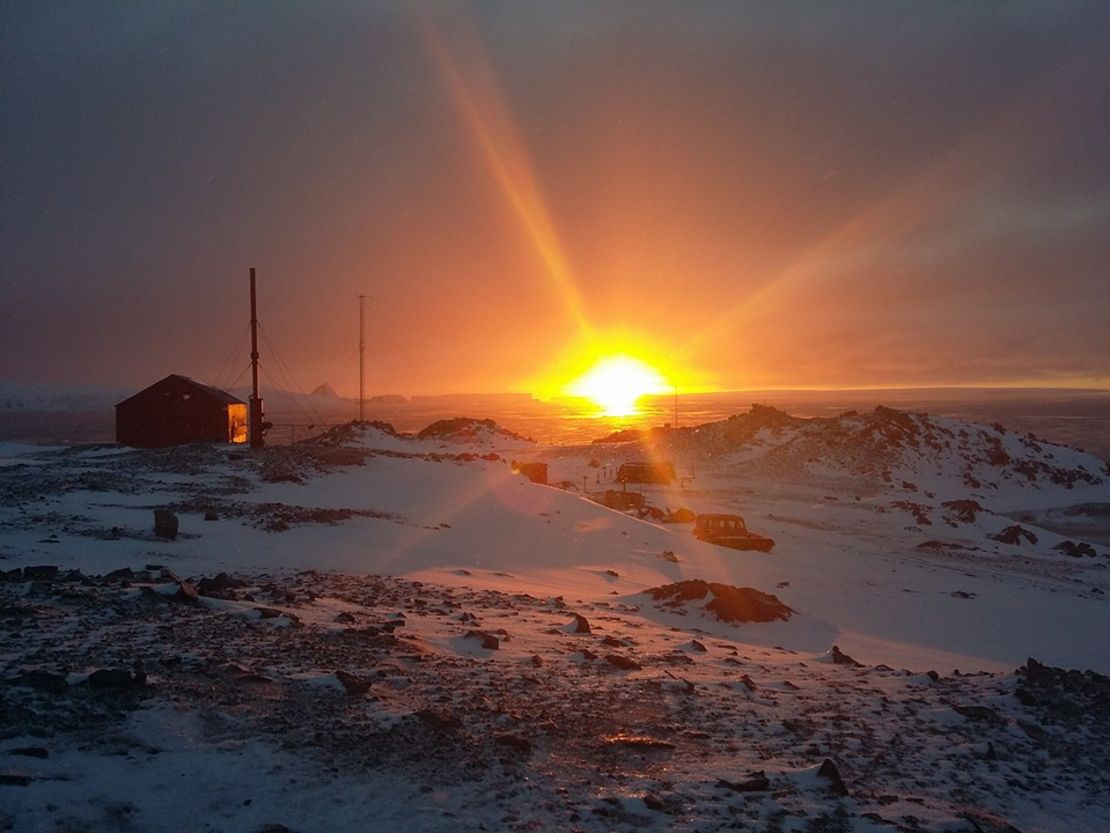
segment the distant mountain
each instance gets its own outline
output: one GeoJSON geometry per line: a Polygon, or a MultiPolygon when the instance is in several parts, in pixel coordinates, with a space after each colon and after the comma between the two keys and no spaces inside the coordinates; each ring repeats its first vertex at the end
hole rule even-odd
{"type": "Polygon", "coordinates": [[[338,395],[334,389],[329,383],[325,382],[320,385],[311,391],[311,395],[315,396],[335,398],[339,398],[338,395]]]}
{"type": "Polygon", "coordinates": [[[32,383],[0,383],[0,412],[38,411],[63,412],[98,411],[112,409],[115,404],[138,391],[88,386],[69,386],[32,383]]]}

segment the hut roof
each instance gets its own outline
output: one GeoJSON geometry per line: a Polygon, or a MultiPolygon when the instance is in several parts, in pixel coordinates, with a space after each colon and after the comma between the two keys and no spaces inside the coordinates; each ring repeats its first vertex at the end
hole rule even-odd
{"type": "Polygon", "coordinates": [[[196,389],[198,393],[202,394],[223,404],[247,404],[228,392],[196,381],[189,377],[178,374],[171,374],[161,380],[151,385],[119,403],[121,405],[139,397],[151,389],[171,380],[182,382],[196,389]]]}

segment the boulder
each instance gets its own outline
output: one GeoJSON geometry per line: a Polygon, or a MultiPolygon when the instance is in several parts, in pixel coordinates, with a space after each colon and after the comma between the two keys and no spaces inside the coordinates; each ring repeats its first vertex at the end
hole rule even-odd
{"type": "Polygon", "coordinates": [[[154,533],[159,537],[171,540],[175,539],[179,530],[179,523],[176,514],[168,509],[160,508],[154,510],[154,533]]]}
{"type": "Polygon", "coordinates": [[[70,686],[65,676],[40,670],[32,670],[9,680],[10,684],[22,687],[27,687],[54,694],[60,694],[66,692],[70,686]]]}
{"type": "Polygon", "coordinates": [[[482,648],[490,650],[498,650],[500,642],[498,638],[487,632],[478,630],[472,630],[463,635],[465,639],[477,641],[482,648]]]}
{"type": "Polygon", "coordinates": [[[51,581],[58,577],[59,567],[52,565],[41,565],[39,566],[28,566],[23,568],[23,580],[28,581],[51,581]]]}
{"type": "Polygon", "coordinates": [[[362,695],[369,691],[371,685],[371,681],[342,670],[336,670],[335,675],[348,695],[357,696],[362,695]]]}
{"type": "Polygon", "coordinates": [[[617,654],[609,654],[605,656],[605,660],[615,667],[622,670],[640,670],[642,666],[634,660],[625,656],[617,654]]]}
{"type": "Polygon", "coordinates": [[[101,669],[93,672],[89,675],[88,684],[90,688],[99,689],[130,689],[145,687],[147,678],[142,661],[137,661],[131,671],[120,669],[101,669]]]}
{"type": "Polygon", "coordinates": [[[1019,525],[1012,525],[1004,529],[999,533],[989,536],[993,540],[1012,545],[1019,545],[1024,541],[1034,546],[1038,540],[1037,536],[1031,531],[1019,525]]]}
{"type": "Polygon", "coordinates": [[[849,792],[836,766],[830,759],[826,758],[818,770],[817,777],[827,782],[829,791],[838,796],[847,796],[849,792]]]}

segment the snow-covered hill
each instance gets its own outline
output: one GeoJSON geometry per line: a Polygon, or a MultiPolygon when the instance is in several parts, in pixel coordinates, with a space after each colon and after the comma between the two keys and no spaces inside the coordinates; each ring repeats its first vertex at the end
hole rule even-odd
{"type": "Polygon", "coordinates": [[[813,422],[761,409],[728,421],[633,442],[547,449],[486,421],[450,420],[419,436],[401,435],[383,423],[344,425],[315,443],[258,450],[203,445],[161,450],[1,447],[0,459],[0,615],[16,627],[0,645],[0,673],[6,682],[0,750],[31,758],[2,772],[17,799],[0,810],[0,821],[36,828],[125,827],[139,831],[202,827],[253,831],[272,821],[305,831],[356,827],[369,817],[416,831],[548,829],[722,831],[742,825],[787,831],[1067,831],[1093,828],[1110,810],[1106,677],[1040,666],[1110,671],[1110,559],[1106,545],[1006,516],[1006,507],[1110,503],[1105,470],[1087,456],[997,429],[887,411],[813,422]],[[660,525],[608,509],[574,489],[542,486],[512,472],[511,459],[546,459],[552,480],[611,490],[616,462],[654,455],[678,462],[677,483],[641,487],[652,505],[742,513],[752,529],[776,539],[773,552],[741,552],[698,541],[687,524],[660,525]],[[151,527],[153,509],[176,513],[177,537],[159,537],[151,527]]]}
{"type": "Polygon", "coordinates": [[[1007,506],[1052,501],[1067,502],[1075,497],[1062,493],[1106,489],[1110,481],[1110,465],[1091,454],[1038,439],[1031,434],[1019,435],[996,423],[990,426],[881,407],[867,413],[848,412],[835,418],[797,418],[770,407],[754,405],[749,412],[721,421],[675,431],[656,429],[641,435],[616,435],[615,440],[632,440],[635,446],[625,456],[680,457],[692,463],[711,464],[718,470],[731,467],[777,479],[842,481],[853,478],[880,487],[950,499],[974,494],[1007,506]]]}

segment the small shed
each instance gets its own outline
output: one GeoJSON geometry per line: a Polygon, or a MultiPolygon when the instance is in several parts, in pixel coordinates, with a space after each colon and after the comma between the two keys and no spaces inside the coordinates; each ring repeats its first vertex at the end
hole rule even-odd
{"type": "Polygon", "coordinates": [[[548,464],[545,462],[519,462],[514,460],[512,463],[512,470],[526,477],[534,483],[543,484],[548,484],[548,464]]]}
{"type": "Polygon", "coordinates": [[[199,442],[242,443],[247,441],[247,405],[235,396],[182,375],[172,374],[116,405],[116,439],[119,444],[136,447],[157,448],[199,442]]]}

